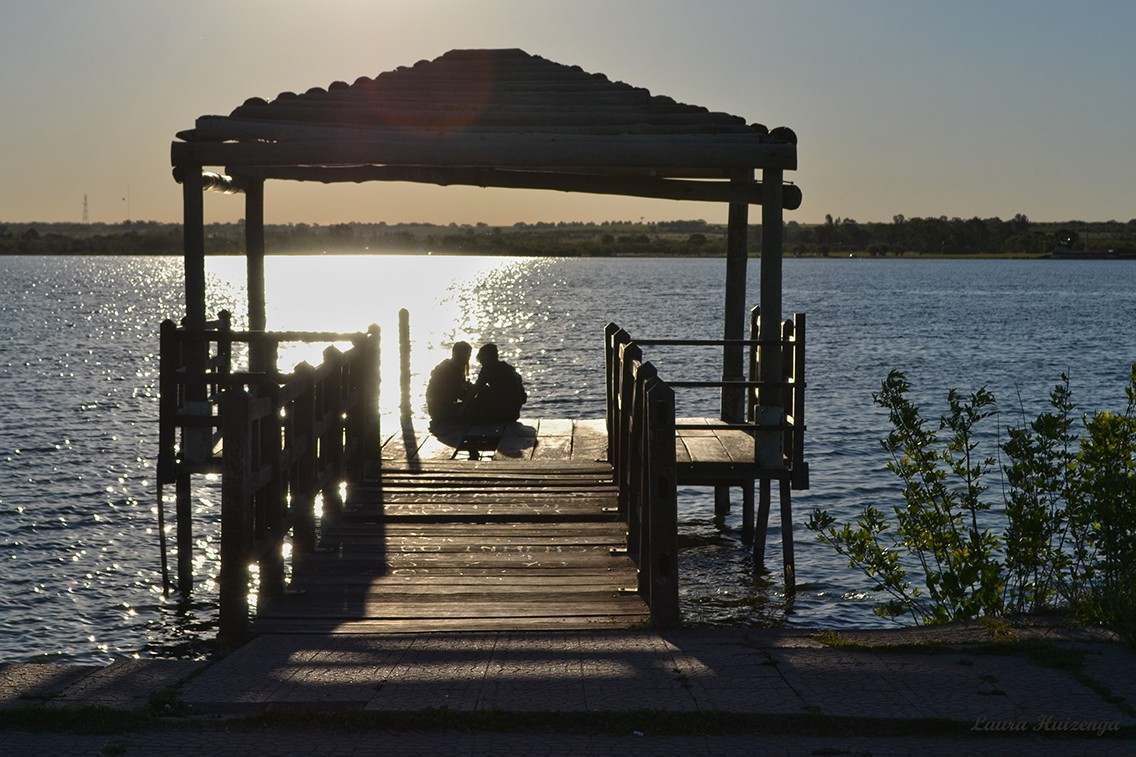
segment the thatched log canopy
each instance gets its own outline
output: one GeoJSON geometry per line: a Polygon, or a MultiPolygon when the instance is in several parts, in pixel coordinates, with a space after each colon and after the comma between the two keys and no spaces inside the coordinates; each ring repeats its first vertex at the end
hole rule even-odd
{"type": "MultiPolygon", "coordinates": [[[[757,169],[793,170],[796,166],[796,139],[791,130],[747,123],[745,119],[678,101],[517,50],[454,50],[432,61],[297,94],[285,91],[270,101],[253,97],[226,116],[203,116],[172,145],[172,164],[179,168],[222,167],[232,183],[213,182],[206,187],[231,188],[269,178],[329,182],[398,181],[546,189],[607,194],[761,204],[760,187],[730,179],[757,169]]],[[[800,191],[787,186],[781,202],[789,210],[800,205],[800,191]]]]}

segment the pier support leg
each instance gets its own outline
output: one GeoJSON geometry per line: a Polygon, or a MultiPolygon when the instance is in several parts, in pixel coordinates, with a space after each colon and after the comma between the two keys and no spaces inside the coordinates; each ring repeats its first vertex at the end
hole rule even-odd
{"type": "Polygon", "coordinates": [[[747,481],[742,487],[743,504],[741,537],[743,544],[752,544],[754,539],[754,501],[755,497],[753,481],[747,481]]]}
{"type": "Polygon", "coordinates": [[[715,486],[715,517],[716,525],[721,527],[730,510],[730,490],[728,486],[715,486]]]}
{"type": "Polygon", "coordinates": [[[790,486],[789,479],[781,479],[780,484],[780,513],[782,534],[784,571],[786,594],[795,593],[795,564],[790,486]]]}
{"type": "Polygon", "coordinates": [[[186,473],[176,476],[177,565],[178,591],[184,597],[188,597],[192,591],[193,585],[192,552],[193,537],[192,530],[192,512],[191,479],[190,474],[186,473]]]}
{"type": "Polygon", "coordinates": [[[753,554],[754,570],[764,571],[764,563],[768,526],[769,515],[771,506],[771,480],[763,478],[759,483],[759,496],[758,511],[756,521],[756,531],[753,544],[753,554]]]}

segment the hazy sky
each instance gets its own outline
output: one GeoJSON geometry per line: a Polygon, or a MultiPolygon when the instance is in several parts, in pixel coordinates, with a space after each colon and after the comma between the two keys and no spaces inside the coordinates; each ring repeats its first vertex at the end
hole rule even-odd
{"type": "MultiPolygon", "coordinates": [[[[894,216],[1027,216],[1035,220],[1136,219],[1136,2],[1025,0],[878,1],[650,0],[320,0],[101,0],[0,0],[0,124],[0,221],[79,221],[86,195],[91,221],[181,220],[180,189],[170,177],[169,144],[201,114],[226,114],[250,96],[265,97],[380,73],[458,48],[517,48],[689,102],[772,126],[789,125],[799,136],[799,170],[785,174],[802,187],[805,202],[788,219],[816,223],[827,214],[864,221],[890,220],[894,216]]],[[[532,191],[441,188],[404,184],[326,186],[273,182],[265,189],[269,223],[370,221],[508,224],[516,221],[699,218],[723,223],[723,206],[532,191]]],[[[232,221],[244,216],[241,198],[209,195],[206,221],[232,221]]]]}

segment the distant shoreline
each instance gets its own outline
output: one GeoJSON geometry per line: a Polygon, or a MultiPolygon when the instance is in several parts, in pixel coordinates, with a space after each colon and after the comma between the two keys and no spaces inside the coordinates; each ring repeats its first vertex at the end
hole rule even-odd
{"type": "MultiPolygon", "coordinates": [[[[264,231],[266,252],[271,255],[302,254],[471,254],[537,257],[725,257],[728,235],[726,226],[697,219],[654,222],[615,221],[599,223],[518,223],[511,226],[366,223],[337,224],[326,226],[303,224],[266,224],[264,231]]],[[[782,243],[783,257],[972,259],[977,258],[1136,258],[1136,221],[1036,223],[1020,215],[1008,221],[998,219],[896,218],[891,223],[860,224],[850,219],[829,219],[823,224],[785,223],[782,243]]],[[[0,223],[0,254],[181,255],[184,239],[182,225],[139,221],[116,224],[53,224],[0,223]]],[[[246,243],[243,222],[205,224],[206,255],[242,254],[246,243]]],[[[747,243],[752,256],[758,256],[763,237],[759,225],[749,225],[747,243]]]]}
{"type": "MultiPolygon", "coordinates": [[[[725,252],[695,254],[643,252],[613,252],[602,254],[544,253],[509,253],[489,251],[471,251],[357,250],[345,249],[314,252],[308,251],[267,251],[265,257],[278,258],[309,256],[366,257],[401,256],[440,257],[483,256],[525,258],[583,259],[628,258],[657,259],[725,259],[725,252]]],[[[987,253],[932,254],[906,253],[877,255],[864,252],[839,255],[812,253],[783,255],[785,259],[849,260],[1016,260],[1039,261],[1070,260],[1095,261],[1136,260],[1135,253],[1077,253],[1071,254],[987,253]]],[[[0,257],[182,257],[182,252],[130,252],[108,251],[72,253],[53,253],[0,251],[0,257]]],[[[206,252],[206,258],[242,257],[244,252],[206,252]]],[[[748,257],[760,261],[761,252],[751,252],[748,257]]]]}

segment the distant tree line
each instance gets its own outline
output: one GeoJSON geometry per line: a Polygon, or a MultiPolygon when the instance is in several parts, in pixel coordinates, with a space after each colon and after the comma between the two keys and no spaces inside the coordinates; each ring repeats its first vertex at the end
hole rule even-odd
{"type": "Polygon", "coordinates": [[[1033,223],[1026,216],[1019,214],[1008,220],[997,218],[907,218],[897,214],[890,223],[857,223],[854,219],[826,217],[824,224],[810,225],[787,224],[784,247],[791,252],[824,255],[840,253],[943,255],[1008,254],[1043,255],[1058,249],[1085,249],[1136,252],[1136,218],[1125,223],[1114,221],[1090,223],[1076,220],[1059,223],[1033,223]]]}
{"type": "MultiPolygon", "coordinates": [[[[506,254],[536,256],[605,256],[628,255],[723,256],[726,245],[726,226],[695,219],[651,222],[625,220],[599,223],[566,222],[518,223],[508,227],[484,224],[401,224],[369,223],[268,225],[264,233],[269,254],[326,252],[343,253],[391,253],[506,254]]],[[[1010,219],[908,218],[897,214],[890,222],[859,223],[852,219],[827,216],[822,224],[785,223],[784,242],[785,254],[801,256],[1000,255],[1042,256],[1057,250],[1111,250],[1126,256],[1136,256],[1136,218],[1127,222],[1034,222],[1019,214],[1010,219]]],[[[132,221],[119,224],[0,223],[0,254],[76,255],[81,254],[181,254],[183,245],[181,225],[147,221],[132,221]]],[[[243,223],[208,224],[205,229],[207,254],[241,254],[244,250],[243,223]]],[[[754,225],[749,228],[749,248],[752,254],[761,254],[761,226],[754,225]]]]}

